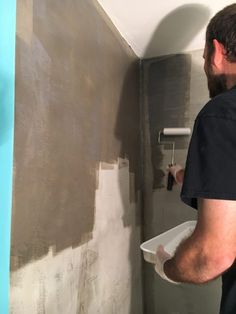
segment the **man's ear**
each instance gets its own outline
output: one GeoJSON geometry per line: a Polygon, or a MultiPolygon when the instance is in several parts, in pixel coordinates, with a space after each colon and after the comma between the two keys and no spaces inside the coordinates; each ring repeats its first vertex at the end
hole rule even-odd
{"type": "Polygon", "coordinates": [[[223,70],[224,63],[225,59],[225,51],[224,46],[215,39],[213,39],[214,51],[212,58],[212,63],[215,67],[217,71],[221,73],[223,70]]]}

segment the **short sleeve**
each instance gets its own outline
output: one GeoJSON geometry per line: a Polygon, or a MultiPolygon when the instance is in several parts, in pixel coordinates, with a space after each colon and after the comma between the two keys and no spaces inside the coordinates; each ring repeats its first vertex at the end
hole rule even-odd
{"type": "Polygon", "coordinates": [[[236,200],[236,120],[208,115],[201,115],[195,122],[192,136],[189,147],[186,163],[184,179],[181,194],[182,201],[193,208],[197,209],[197,199],[200,198],[217,199],[236,200]]]}

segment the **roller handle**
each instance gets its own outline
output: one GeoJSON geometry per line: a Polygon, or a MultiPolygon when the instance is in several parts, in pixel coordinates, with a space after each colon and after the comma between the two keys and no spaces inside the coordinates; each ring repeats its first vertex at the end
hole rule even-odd
{"type": "MultiPolygon", "coordinates": [[[[174,180],[175,180],[173,176],[169,171],[168,176],[167,185],[167,189],[168,191],[172,191],[173,186],[174,182],[174,180]]],[[[171,166],[173,165],[169,165],[169,167],[171,166]]]]}

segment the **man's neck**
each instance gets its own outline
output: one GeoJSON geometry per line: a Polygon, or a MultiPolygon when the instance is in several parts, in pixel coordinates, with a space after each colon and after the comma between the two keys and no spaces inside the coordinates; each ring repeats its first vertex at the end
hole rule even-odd
{"type": "Polygon", "coordinates": [[[236,63],[231,63],[227,66],[225,76],[226,74],[226,81],[227,89],[231,89],[232,87],[236,86],[236,63]]]}
{"type": "Polygon", "coordinates": [[[236,86],[236,80],[227,80],[227,90],[229,90],[235,86],[236,86]]]}

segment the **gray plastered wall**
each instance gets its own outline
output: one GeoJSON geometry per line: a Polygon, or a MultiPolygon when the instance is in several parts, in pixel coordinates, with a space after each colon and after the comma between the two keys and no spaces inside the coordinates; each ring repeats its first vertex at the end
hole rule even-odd
{"type": "Polygon", "coordinates": [[[123,40],[97,3],[91,0],[66,1],[26,0],[18,0],[17,5],[16,84],[15,118],[14,171],[14,184],[11,247],[11,312],[16,314],[53,313],[100,313],[141,313],[142,309],[141,281],[140,224],[140,129],[139,102],[139,60],[123,40]],[[127,279],[119,278],[114,269],[110,269],[110,282],[106,277],[108,270],[104,266],[111,267],[118,262],[127,279]],[[126,249],[121,257],[112,263],[106,264],[114,254],[112,244],[116,250],[126,249]],[[112,238],[116,234],[118,242],[108,244],[104,254],[102,243],[106,243],[104,233],[112,238]],[[106,179],[111,183],[104,190],[106,179]]]}

